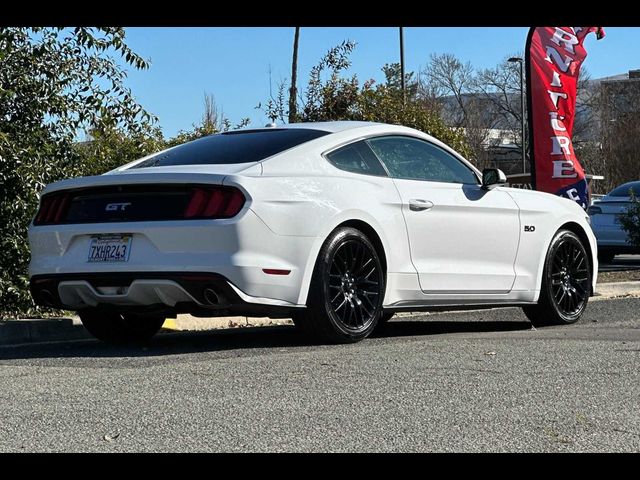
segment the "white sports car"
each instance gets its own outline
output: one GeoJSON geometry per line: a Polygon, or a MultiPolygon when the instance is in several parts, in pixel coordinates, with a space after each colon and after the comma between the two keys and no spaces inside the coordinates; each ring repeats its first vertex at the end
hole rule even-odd
{"type": "Polygon", "coordinates": [[[495,168],[481,173],[455,151],[428,135],[407,127],[363,122],[330,122],[297,124],[217,134],[162,151],[99,176],[70,179],[49,185],[42,194],[40,208],[29,230],[31,290],[37,304],[78,311],[86,328],[98,338],[109,342],[146,341],[159,330],[165,318],[186,312],[199,317],[234,314],[293,318],[296,325],[326,342],[352,342],[361,340],[396,311],[521,306],[534,325],[571,323],[579,320],[595,287],[597,267],[596,242],[586,214],[576,203],[550,194],[504,187],[505,175],[495,168]]]}

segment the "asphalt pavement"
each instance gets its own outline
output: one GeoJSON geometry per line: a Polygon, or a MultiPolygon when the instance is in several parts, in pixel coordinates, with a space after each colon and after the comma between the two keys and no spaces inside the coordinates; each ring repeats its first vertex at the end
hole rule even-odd
{"type": "Polygon", "coordinates": [[[0,451],[189,452],[287,451],[404,452],[456,451],[461,452],[527,451],[536,452],[640,452],[640,298],[593,301],[578,325],[533,329],[519,309],[491,310],[395,319],[373,338],[354,345],[310,345],[289,326],[160,334],[147,348],[112,348],[91,340],[0,348],[0,451]]]}

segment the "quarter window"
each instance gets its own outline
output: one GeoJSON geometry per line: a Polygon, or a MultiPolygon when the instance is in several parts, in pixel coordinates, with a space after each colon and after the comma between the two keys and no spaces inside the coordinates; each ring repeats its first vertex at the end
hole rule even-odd
{"type": "Polygon", "coordinates": [[[444,150],[428,142],[409,137],[399,136],[386,136],[366,140],[370,147],[386,166],[390,176],[396,178],[465,184],[479,184],[478,180],[473,171],[458,159],[444,150]]]}
{"type": "Polygon", "coordinates": [[[340,148],[331,152],[326,155],[327,159],[337,168],[351,172],[380,176],[386,176],[386,172],[378,159],[369,148],[364,141],[359,141],[340,148]]]}

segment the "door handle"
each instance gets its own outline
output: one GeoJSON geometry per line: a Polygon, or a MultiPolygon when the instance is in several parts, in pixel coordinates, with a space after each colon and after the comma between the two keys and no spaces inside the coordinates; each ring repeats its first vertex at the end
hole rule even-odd
{"type": "Polygon", "coordinates": [[[421,199],[412,199],[410,200],[409,201],[409,207],[411,211],[422,211],[430,209],[434,206],[433,202],[421,199]]]}

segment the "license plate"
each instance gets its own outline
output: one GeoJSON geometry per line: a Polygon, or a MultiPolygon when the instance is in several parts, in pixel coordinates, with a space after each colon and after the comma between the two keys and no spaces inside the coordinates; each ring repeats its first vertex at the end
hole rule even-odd
{"type": "Polygon", "coordinates": [[[128,262],[132,241],[132,235],[119,235],[95,236],[91,238],[88,255],[88,262],[128,262]]]}

